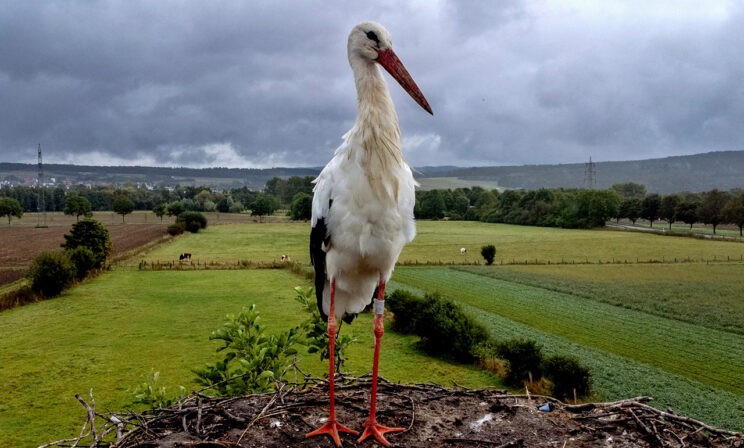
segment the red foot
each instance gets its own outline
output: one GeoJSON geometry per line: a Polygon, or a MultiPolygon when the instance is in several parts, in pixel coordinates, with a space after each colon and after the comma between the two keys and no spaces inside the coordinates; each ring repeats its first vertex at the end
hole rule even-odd
{"type": "Polygon", "coordinates": [[[391,446],[390,442],[385,439],[384,434],[389,433],[397,433],[405,431],[405,428],[399,427],[387,427],[379,424],[373,420],[372,421],[368,420],[365,424],[365,428],[362,435],[358,440],[358,442],[361,442],[367,438],[372,436],[380,443],[385,446],[391,446]]]}
{"type": "Polygon", "coordinates": [[[305,435],[306,438],[315,436],[325,434],[329,435],[334,441],[336,446],[339,447],[341,446],[341,441],[339,436],[339,432],[349,433],[355,435],[359,435],[358,431],[351,429],[340,424],[335,420],[331,420],[329,419],[319,428],[305,435]]]}

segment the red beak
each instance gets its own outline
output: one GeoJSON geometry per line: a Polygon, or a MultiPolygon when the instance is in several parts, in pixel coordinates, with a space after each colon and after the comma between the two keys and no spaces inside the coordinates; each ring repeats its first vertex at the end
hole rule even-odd
{"type": "Polygon", "coordinates": [[[420,106],[428,112],[433,115],[432,110],[426,99],[408,72],[403,64],[391,48],[378,52],[377,61],[403,88],[420,106]]]}

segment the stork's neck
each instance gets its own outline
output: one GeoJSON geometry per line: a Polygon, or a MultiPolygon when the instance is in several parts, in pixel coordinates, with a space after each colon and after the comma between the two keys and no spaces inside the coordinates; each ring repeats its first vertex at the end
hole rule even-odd
{"type": "Polygon", "coordinates": [[[359,138],[365,151],[369,153],[366,157],[380,157],[383,165],[390,161],[401,164],[402,158],[398,118],[385,81],[375,62],[361,58],[351,61],[358,97],[358,108],[356,122],[353,130],[359,138]]]}

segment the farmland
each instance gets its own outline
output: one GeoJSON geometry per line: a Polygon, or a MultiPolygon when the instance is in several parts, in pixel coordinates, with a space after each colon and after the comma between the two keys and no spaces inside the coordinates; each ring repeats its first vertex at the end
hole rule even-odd
{"type": "MultiPolygon", "coordinates": [[[[573,354],[592,369],[598,399],[611,399],[650,394],[657,404],[719,426],[744,430],[744,317],[743,244],[618,231],[548,229],[467,222],[420,222],[418,238],[404,250],[390,286],[441,293],[470,311],[497,339],[526,338],[537,340],[548,354],[573,354]],[[479,248],[492,243],[497,247],[496,266],[483,266],[479,248]],[[459,247],[469,250],[461,256],[459,247]]],[[[73,434],[84,412],[72,395],[86,394],[92,386],[100,408],[118,410],[131,400],[131,390],[154,370],[160,371],[163,384],[173,391],[178,384],[194,388],[192,368],[214,360],[214,345],[206,337],[221,324],[223,314],[235,312],[255,302],[267,328],[279,332],[303,320],[304,313],[293,299],[295,285],[308,284],[306,279],[286,270],[236,269],[241,261],[272,263],[284,253],[306,266],[308,223],[231,224],[229,215],[219,215],[224,225],[215,225],[216,217],[203,233],[180,236],[116,264],[113,271],[66,292],[59,298],[0,313],[0,384],[11,394],[0,406],[0,444],[25,446],[73,434]],[[138,270],[140,263],[173,262],[187,270],[160,271],[138,270]],[[192,252],[192,263],[176,263],[180,252],[192,252]]],[[[385,333],[381,375],[404,382],[434,381],[472,386],[500,386],[500,379],[471,367],[431,360],[416,350],[414,337],[385,333]]],[[[364,315],[345,329],[359,339],[349,354],[348,369],[357,374],[368,372],[371,355],[371,317],[364,315]]],[[[320,376],[325,368],[314,356],[303,355],[300,361],[303,369],[320,376]]]]}

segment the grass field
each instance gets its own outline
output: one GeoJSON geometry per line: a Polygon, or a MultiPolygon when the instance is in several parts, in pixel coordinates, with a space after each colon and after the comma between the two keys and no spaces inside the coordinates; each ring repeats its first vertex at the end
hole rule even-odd
{"type": "MultiPolygon", "coordinates": [[[[549,354],[574,354],[592,369],[599,397],[610,399],[641,395],[654,396],[657,404],[719,426],[744,430],[744,300],[744,263],[720,261],[740,259],[744,253],[744,244],[628,232],[568,230],[443,221],[418,223],[419,236],[405,251],[390,286],[439,292],[460,302],[499,339],[522,337],[538,340],[549,354]],[[481,266],[480,246],[493,243],[497,248],[496,266],[481,266]],[[418,263],[458,264],[462,266],[414,266],[418,263]],[[460,247],[468,247],[468,254],[460,255],[460,247]]],[[[121,410],[131,399],[131,390],[155,369],[170,389],[180,384],[193,389],[191,369],[214,359],[216,343],[208,341],[209,333],[222,324],[223,316],[255,302],[266,326],[280,332],[305,318],[291,288],[307,281],[285,270],[230,270],[138,271],[139,261],[174,261],[181,252],[192,252],[195,262],[275,262],[283,253],[306,265],[309,223],[228,223],[211,225],[200,234],[185,234],[115,266],[114,270],[65,293],[61,298],[0,312],[0,386],[7,397],[0,403],[0,446],[31,446],[77,433],[84,411],[73,394],[86,395],[92,387],[99,410],[121,410]]],[[[471,386],[500,386],[499,380],[474,368],[433,360],[416,351],[414,337],[385,333],[381,375],[405,382],[433,381],[471,386]]],[[[351,331],[360,341],[350,349],[348,367],[355,375],[370,371],[372,341],[370,316],[364,315],[343,331],[351,331]]],[[[307,354],[300,361],[302,368],[322,376],[326,366],[307,354]]]]}
{"type": "MultiPolygon", "coordinates": [[[[529,263],[614,263],[658,262],[707,261],[744,260],[744,244],[724,241],[705,241],[689,238],[621,231],[601,230],[574,230],[466,222],[422,221],[417,224],[418,237],[404,249],[399,260],[402,264],[428,263],[457,264],[483,263],[479,248],[487,244],[495,244],[497,248],[496,264],[529,263]],[[460,254],[460,247],[469,249],[465,255],[460,254]]],[[[136,264],[140,260],[177,260],[180,253],[189,251],[197,259],[204,261],[218,260],[232,262],[243,260],[258,262],[278,261],[283,253],[300,263],[309,263],[308,238],[310,227],[308,223],[266,223],[251,225],[229,224],[209,227],[197,237],[186,235],[131,261],[136,264]]]]}
{"type": "MultiPolygon", "coordinates": [[[[58,299],[33,304],[0,313],[0,384],[4,395],[0,405],[0,446],[27,447],[75,435],[84,420],[84,410],[74,397],[77,392],[86,397],[92,387],[98,410],[122,410],[132,399],[132,390],[153,371],[160,371],[162,383],[175,393],[177,384],[194,389],[192,369],[214,360],[217,343],[208,340],[209,334],[221,325],[225,314],[239,312],[242,307],[255,303],[267,327],[279,331],[287,329],[305,319],[306,313],[294,299],[293,286],[307,283],[287,270],[175,271],[146,272],[133,270],[117,270],[71,290],[58,299]]],[[[415,338],[386,332],[381,363],[381,375],[395,381],[414,382],[436,381],[445,384],[457,383],[470,386],[501,385],[498,379],[473,367],[429,359],[415,349],[415,338]]],[[[348,370],[356,374],[366,373],[371,369],[372,347],[371,316],[365,315],[341,331],[350,331],[358,340],[349,350],[348,370]]],[[[315,355],[302,354],[300,364],[303,369],[321,377],[328,365],[318,361],[315,355]]]]}

